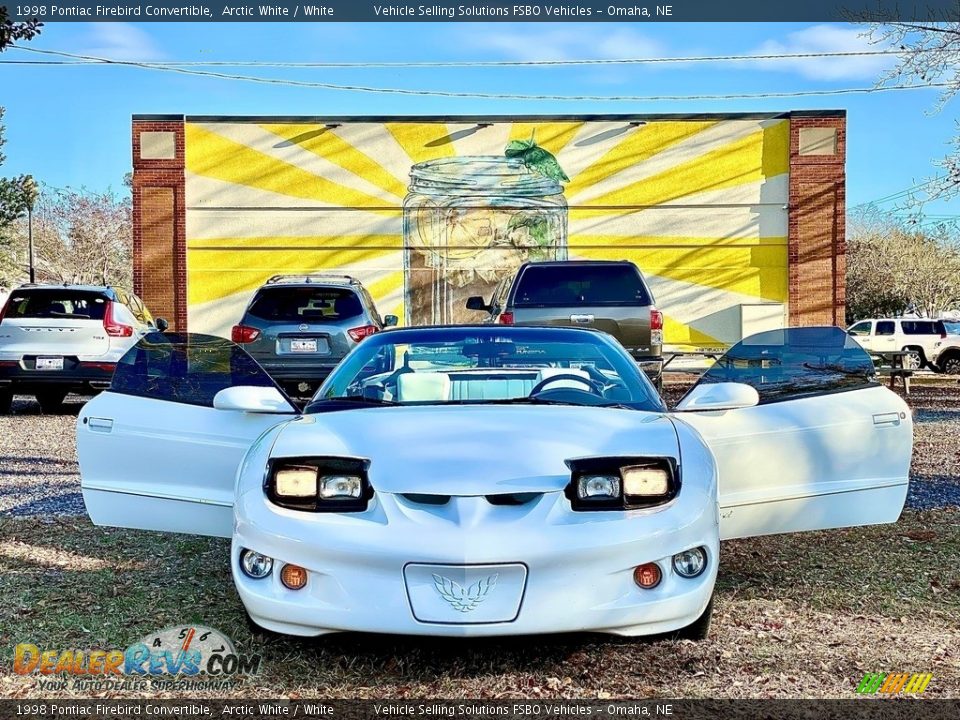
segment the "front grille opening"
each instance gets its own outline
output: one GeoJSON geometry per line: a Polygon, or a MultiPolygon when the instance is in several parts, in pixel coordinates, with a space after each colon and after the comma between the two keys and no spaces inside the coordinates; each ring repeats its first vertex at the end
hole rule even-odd
{"type": "Polygon", "coordinates": [[[529,492],[525,493],[515,493],[507,494],[485,495],[486,500],[493,505],[502,506],[518,506],[530,503],[542,496],[542,493],[536,492],[529,492]]]}
{"type": "Polygon", "coordinates": [[[416,493],[406,493],[401,496],[410,502],[427,505],[438,506],[446,505],[449,502],[451,495],[426,494],[416,493]]]}

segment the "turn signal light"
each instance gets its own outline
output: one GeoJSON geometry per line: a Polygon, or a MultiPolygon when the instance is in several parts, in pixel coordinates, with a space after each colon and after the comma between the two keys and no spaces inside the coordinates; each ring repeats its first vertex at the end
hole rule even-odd
{"type": "Polygon", "coordinates": [[[253,342],[260,336],[260,331],[257,329],[252,327],[241,325],[236,325],[232,327],[231,336],[231,341],[237,344],[245,344],[253,342]]]}
{"type": "Polygon", "coordinates": [[[281,572],[281,581],[286,588],[293,590],[298,590],[303,588],[307,582],[307,571],[302,567],[290,564],[285,564],[281,572]]]}
{"type": "Polygon", "coordinates": [[[367,325],[347,330],[348,334],[354,342],[360,342],[365,338],[379,331],[375,325],[367,325]]]}
{"type": "Polygon", "coordinates": [[[651,589],[655,587],[660,583],[662,574],[659,566],[655,563],[646,563],[635,568],[634,573],[634,580],[639,587],[646,589],[651,589]]]}
{"type": "Polygon", "coordinates": [[[514,312],[502,312],[499,317],[499,323],[505,325],[514,325],[514,312]]]}

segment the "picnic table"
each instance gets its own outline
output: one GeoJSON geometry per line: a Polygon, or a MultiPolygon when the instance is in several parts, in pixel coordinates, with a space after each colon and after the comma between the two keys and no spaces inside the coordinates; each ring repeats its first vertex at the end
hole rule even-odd
{"type": "Polygon", "coordinates": [[[721,357],[727,351],[724,349],[699,349],[701,350],[683,351],[668,351],[663,353],[666,357],[661,368],[665,371],[672,362],[677,358],[689,358],[693,357],[700,358],[708,358],[715,361],[721,357]]]}
{"type": "Polygon", "coordinates": [[[908,351],[881,351],[867,350],[869,355],[879,362],[878,375],[889,377],[889,388],[894,389],[898,377],[901,381],[906,395],[910,395],[910,380],[914,372],[912,368],[905,367],[904,358],[914,354],[908,351]]]}

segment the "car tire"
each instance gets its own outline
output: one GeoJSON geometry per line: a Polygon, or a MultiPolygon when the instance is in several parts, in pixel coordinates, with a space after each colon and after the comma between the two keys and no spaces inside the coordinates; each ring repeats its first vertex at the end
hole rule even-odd
{"type": "Polygon", "coordinates": [[[4,391],[5,392],[0,392],[0,415],[6,415],[10,413],[12,405],[13,393],[4,391]]]}
{"type": "Polygon", "coordinates": [[[939,368],[940,372],[950,375],[960,375],[960,353],[952,353],[939,363],[939,368]]]}
{"type": "Polygon", "coordinates": [[[44,414],[56,414],[62,411],[64,401],[68,392],[67,390],[55,389],[51,389],[38,392],[35,395],[41,409],[44,414]]]}
{"type": "Polygon", "coordinates": [[[910,353],[903,357],[903,367],[907,370],[921,370],[926,366],[927,362],[922,350],[910,347],[904,347],[902,352],[910,353]]]}
{"type": "Polygon", "coordinates": [[[676,639],[683,639],[697,641],[707,639],[712,618],[714,599],[712,595],[703,613],[693,623],[677,631],[675,635],[676,639]]]}

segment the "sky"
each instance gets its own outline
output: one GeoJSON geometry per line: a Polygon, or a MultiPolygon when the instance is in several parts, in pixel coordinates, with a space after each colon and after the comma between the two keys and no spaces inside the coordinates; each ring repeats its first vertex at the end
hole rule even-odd
{"type": "MultiPolygon", "coordinates": [[[[400,96],[258,84],[117,66],[39,67],[2,63],[11,60],[41,60],[46,58],[11,48],[0,57],[0,105],[6,108],[7,161],[0,175],[28,173],[50,186],[122,190],[123,175],[130,171],[130,119],[133,114],[238,115],[571,114],[758,111],[841,109],[848,110],[847,206],[870,202],[907,189],[937,173],[933,163],[950,151],[949,142],[956,129],[956,106],[949,103],[938,113],[936,89],[839,96],[712,101],[700,100],[653,102],[520,101],[400,96]]],[[[352,61],[529,60],[785,53],[874,49],[858,25],[771,23],[552,23],[116,23],[49,23],[28,46],[123,60],[168,61],[352,61]]],[[[693,64],[543,68],[214,69],[277,78],[372,86],[520,94],[617,95],[752,93],[872,86],[892,61],[884,57],[693,64]]],[[[931,206],[930,213],[958,214],[959,201],[931,206]]]]}

